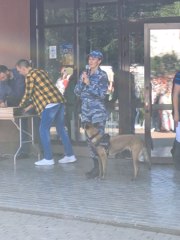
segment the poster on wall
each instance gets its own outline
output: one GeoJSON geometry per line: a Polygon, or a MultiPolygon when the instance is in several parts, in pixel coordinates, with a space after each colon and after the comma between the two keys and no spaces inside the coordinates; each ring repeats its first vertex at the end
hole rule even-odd
{"type": "Polygon", "coordinates": [[[65,65],[72,65],[74,64],[74,60],[73,45],[69,43],[65,44],[61,44],[60,47],[60,55],[62,60],[62,64],[65,65]]]}
{"type": "Polygon", "coordinates": [[[57,57],[57,50],[56,46],[49,46],[49,59],[56,59],[57,57]]]}

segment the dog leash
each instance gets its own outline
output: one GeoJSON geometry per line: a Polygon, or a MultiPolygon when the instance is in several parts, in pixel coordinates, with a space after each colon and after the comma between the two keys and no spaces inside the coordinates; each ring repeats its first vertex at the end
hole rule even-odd
{"type": "Polygon", "coordinates": [[[99,146],[105,147],[104,148],[108,156],[109,154],[110,138],[109,134],[105,134],[101,136],[101,137],[97,142],[93,143],[92,141],[99,133],[100,135],[100,131],[99,131],[90,137],[88,135],[85,129],[85,134],[88,141],[95,150],[97,150],[95,149],[99,146]]]}

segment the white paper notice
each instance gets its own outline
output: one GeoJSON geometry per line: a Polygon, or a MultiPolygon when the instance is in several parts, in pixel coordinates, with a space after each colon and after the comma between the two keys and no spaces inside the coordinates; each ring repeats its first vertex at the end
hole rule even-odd
{"type": "Polygon", "coordinates": [[[57,50],[56,46],[49,46],[49,59],[56,59],[57,57],[57,50]]]}

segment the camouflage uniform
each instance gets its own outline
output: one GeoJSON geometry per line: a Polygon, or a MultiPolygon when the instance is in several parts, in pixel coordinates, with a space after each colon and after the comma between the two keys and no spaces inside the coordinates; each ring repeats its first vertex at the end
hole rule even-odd
{"type": "MultiPolygon", "coordinates": [[[[80,79],[76,85],[75,89],[74,91],[77,96],[79,96],[82,102],[81,109],[81,122],[84,124],[88,122],[94,124],[96,124],[96,126],[99,130],[101,134],[104,134],[105,125],[107,117],[107,113],[104,102],[108,87],[108,78],[106,72],[98,68],[96,72],[94,74],[90,75],[89,76],[90,84],[88,85],[84,84],[83,81],[82,76],[80,76],[80,79]]],[[[95,154],[91,147],[91,157],[93,158],[97,155],[95,154]]]]}

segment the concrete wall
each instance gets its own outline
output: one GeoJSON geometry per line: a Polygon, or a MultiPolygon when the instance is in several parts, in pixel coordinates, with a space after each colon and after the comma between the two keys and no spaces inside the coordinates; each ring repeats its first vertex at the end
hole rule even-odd
{"type": "MultiPolygon", "coordinates": [[[[0,64],[6,65],[10,68],[14,67],[15,63],[21,58],[28,58],[29,60],[30,54],[30,0],[0,0],[0,64]]],[[[10,153],[16,149],[19,141],[18,132],[16,128],[12,122],[0,120],[0,153],[10,153]]]]}
{"type": "Polygon", "coordinates": [[[10,68],[14,66],[17,61],[21,58],[28,58],[29,60],[30,54],[30,0],[0,0],[0,64],[6,65],[10,68]]]}

